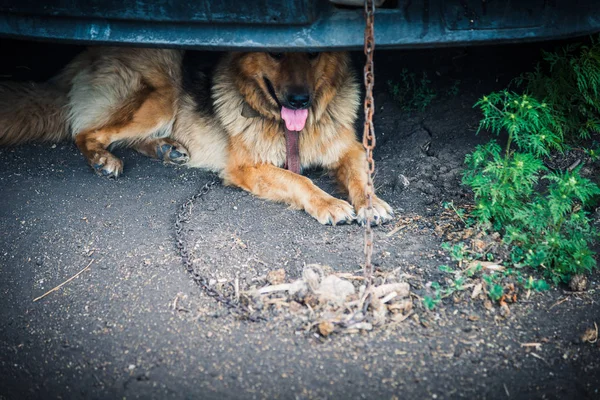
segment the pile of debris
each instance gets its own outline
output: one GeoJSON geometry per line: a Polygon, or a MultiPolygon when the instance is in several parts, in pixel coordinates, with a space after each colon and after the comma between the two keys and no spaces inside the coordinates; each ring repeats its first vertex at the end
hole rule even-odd
{"type": "Polygon", "coordinates": [[[280,309],[284,308],[301,319],[303,330],[315,332],[325,337],[335,333],[353,333],[370,330],[391,323],[404,321],[411,315],[413,306],[408,283],[399,281],[394,273],[375,272],[373,276],[373,284],[367,287],[364,276],[347,273],[335,273],[327,266],[313,264],[305,266],[301,278],[287,283],[284,269],[269,272],[262,285],[254,285],[248,289],[239,293],[239,298],[249,309],[264,310],[273,307],[280,309]]]}

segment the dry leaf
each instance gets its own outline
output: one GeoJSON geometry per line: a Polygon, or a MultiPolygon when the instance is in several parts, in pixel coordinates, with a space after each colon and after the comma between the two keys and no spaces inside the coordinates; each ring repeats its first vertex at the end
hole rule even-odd
{"type": "Polygon", "coordinates": [[[483,268],[492,271],[500,271],[498,272],[504,271],[505,267],[498,264],[494,262],[483,261],[473,260],[475,261],[471,261],[468,265],[468,269],[475,269],[479,264],[483,268]]]}
{"type": "Polygon", "coordinates": [[[473,299],[476,298],[480,293],[481,295],[482,289],[482,283],[477,283],[479,284],[476,284],[471,295],[472,300],[473,299]]]}
{"type": "Polygon", "coordinates": [[[405,282],[401,282],[399,283],[395,283],[385,284],[377,287],[373,289],[373,297],[380,298],[392,292],[396,292],[398,297],[407,297],[409,294],[409,284],[405,282]]]}

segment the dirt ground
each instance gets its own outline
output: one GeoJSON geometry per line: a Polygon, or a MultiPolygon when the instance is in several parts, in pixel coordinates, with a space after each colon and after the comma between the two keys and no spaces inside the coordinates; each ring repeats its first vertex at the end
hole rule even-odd
{"type": "MultiPolygon", "coordinates": [[[[202,171],[166,166],[125,149],[115,151],[125,162],[124,176],[115,181],[94,176],[73,143],[34,145],[0,149],[0,399],[47,398],[102,398],[212,399],[245,398],[528,399],[600,399],[600,346],[580,341],[582,332],[600,322],[599,274],[591,275],[588,292],[574,295],[560,286],[510,304],[510,316],[501,316],[499,307],[486,308],[483,301],[448,298],[433,311],[426,310],[421,302],[427,283],[444,278],[437,266],[451,262],[439,246],[444,239],[436,229],[443,217],[443,203],[470,204],[470,195],[459,183],[464,154],[490,138],[486,132],[475,135],[480,114],[472,107],[477,98],[492,90],[504,88],[512,77],[533,67],[541,44],[433,50],[382,52],[376,54],[377,193],[395,208],[396,220],[375,230],[374,264],[380,272],[399,271],[414,291],[413,317],[366,333],[334,335],[324,338],[301,329],[285,309],[274,310],[264,322],[241,322],[197,288],[181,264],[174,242],[174,218],[179,205],[215,176],[202,171]],[[400,110],[387,93],[386,82],[397,77],[401,69],[427,72],[438,96],[424,112],[400,110]],[[93,260],[88,270],[59,290],[36,302],[32,300],[74,275],[93,260]],[[407,228],[391,233],[400,222],[412,221],[407,228]],[[448,93],[451,86],[458,86],[458,93],[448,93]]],[[[197,268],[216,280],[238,278],[248,281],[282,267],[290,278],[298,278],[306,264],[320,263],[338,272],[359,272],[362,259],[363,230],[358,225],[323,227],[305,213],[257,199],[244,192],[218,184],[195,206],[186,236],[197,268]]],[[[46,79],[80,49],[71,46],[2,41],[9,57],[3,57],[0,73],[4,79],[46,79]]],[[[307,174],[332,194],[336,188],[322,170],[307,174]]],[[[356,53],[358,70],[362,58],[356,53]]]]}

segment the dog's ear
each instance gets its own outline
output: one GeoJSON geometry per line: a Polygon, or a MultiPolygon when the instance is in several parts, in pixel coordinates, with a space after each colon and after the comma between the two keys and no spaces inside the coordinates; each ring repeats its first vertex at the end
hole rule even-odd
{"type": "Polygon", "coordinates": [[[244,102],[242,107],[241,114],[243,117],[248,118],[253,118],[258,117],[260,116],[258,112],[251,107],[248,103],[244,102]]]}

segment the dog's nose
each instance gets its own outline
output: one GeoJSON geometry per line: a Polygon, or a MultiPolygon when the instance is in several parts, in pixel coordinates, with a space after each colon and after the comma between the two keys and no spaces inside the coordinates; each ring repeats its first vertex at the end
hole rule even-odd
{"type": "Polygon", "coordinates": [[[292,109],[304,109],[308,107],[310,103],[310,95],[305,92],[294,92],[288,94],[286,99],[288,103],[292,109]]]}

